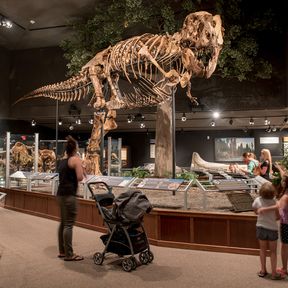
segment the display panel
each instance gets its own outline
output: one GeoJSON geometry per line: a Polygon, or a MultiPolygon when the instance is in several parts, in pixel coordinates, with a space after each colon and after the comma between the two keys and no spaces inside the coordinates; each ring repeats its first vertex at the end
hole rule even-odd
{"type": "Polygon", "coordinates": [[[255,146],[255,142],[254,138],[240,138],[233,137],[229,138],[215,138],[215,160],[218,161],[241,161],[242,159],[242,154],[245,152],[253,152],[254,154],[255,146]]]}

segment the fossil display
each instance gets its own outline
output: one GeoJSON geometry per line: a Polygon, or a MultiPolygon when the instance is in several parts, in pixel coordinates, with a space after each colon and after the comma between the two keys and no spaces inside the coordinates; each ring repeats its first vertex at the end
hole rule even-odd
{"type": "Polygon", "coordinates": [[[192,13],[187,16],[181,29],[172,35],[145,34],[127,39],[99,52],[83,67],[78,75],[59,83],[44,86],[31,92],[18,100],[17,102],[27,99],[42,97],[47,97],[62,101],[77,101],[92,94],[89,104],[96,109],[92,133],[88,146],[86,160],[90,169],[87,173],[100,174],[99,159],[101,128],[104,124],[104,133],[116,128],[116,110],[156,105],[171,98],[172,91],[178,84],[183,88],[187,88],[187,96],[193,101],[198,101],[191,95],[191,77],[204,77],[209,78],[215,70],[220,52],[223,44],[223,30],[220,16],[201,11],[201,12],[192,13]],[[118,81],[120,77],[126,78],[132,85],[132,92],[120,91],[118,81]],[[109,89],[110,95],[104,95],[105,87],[109,89]],[[97,111],[106,111],[98,114],[97,111]]]}

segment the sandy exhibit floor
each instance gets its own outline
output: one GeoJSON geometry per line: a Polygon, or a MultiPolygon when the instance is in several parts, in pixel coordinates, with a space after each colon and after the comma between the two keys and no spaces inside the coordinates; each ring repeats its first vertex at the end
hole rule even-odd
{"type": "MultiPolygon", "coordinates": [[[[225,192],[203,192],[200,188],[196,187],[191,187],[187,192],[187,208],[189,211],[218,212],[229,212],[233,211],[233,207],[227,196],[225,192]]],[[[147,196],[153,207],[157,208],[161,208],[177,210],[184,210],[184,202],[185,192],[176,192],[174,196],[171,191],[167,191],[147,190],[146,189],[141,191],[147,196]]],[[[112,190],[115,195],[116,196],[125,191],[124,189],[114,188],[112,190]]],[[[253,199],[258,196],[254,191],[250,193],[253,199]]],[[[242,212],[245,213],[255,213],[251,212],[242,212]]]]}
{"type": "MultiPolygon", "coordinates": [[[[187,193],[187,210],[191,211],[216,212],[229,212],[233,211],[233,206],[229,200],[225,192],[211,192],[203,191],[197,187],[190,187],[187,193]]],[[[175,196],[172,191],[156,190],[151,190],[143,189],[142,191],[147,197],[151,203],[153,207],[158,208],[170,209],[177,210],[184,210],[185,192],[175,192],[175,196]]],[[[41,185],[33,186],[32,189],[33,192],[51,193],[51,186],[47,185],[41,185]]],[[[123,188],[113,187],[112,190],[113,194],[116,196],[123,192],[129,188],[123,188]]],[[[80,186],[78,196],[82,199],[84,194],[80,186]]],[[[258,195],[254,192],[248,193],[252,196],[253,200],[258,195]]],[[[20,188],[18,185],[17,189],[21,189],[26,190],[26,186],[20,188]]],[[[253,213],[252,211],[247,213],[253,213]]]]}

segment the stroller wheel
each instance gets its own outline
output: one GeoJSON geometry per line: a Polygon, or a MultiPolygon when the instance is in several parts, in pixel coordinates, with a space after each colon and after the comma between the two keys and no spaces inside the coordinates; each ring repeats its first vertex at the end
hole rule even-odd
{"type": "Polygon", "coordinates": [[[147,264],[149,261],[149,255],[145,252],[141,252],[139,255],[139,259],[142,265],[143,264],[147,264]]]}
{"type": "Polygon", "coordinates": [[[133,269],[134,265],[134,263],[132,259],[130,258],[125,258],[122,262],[122,267],[124,271],[129,272],[133,269]]]}
{"type": "Polygon", "coordinates": [[[154,254],[149,250],[147,250],[146,253],[148,257],[149,260],[147,261],[151,263],[154,259],[154,254]]]}
{"type": "Polygon", "coordinates": [[[102,253],[96,252],[93,257],[94,263],[97,265],[101,265],[103,263],[104,257],[102,253]]]}
{"type": "Polygon", "coordinates": [[[130,258],[132,261],[133,265],[132,269],[135,270],[137,267],[137,261],[135,257],[131,256],[130,258]]]}

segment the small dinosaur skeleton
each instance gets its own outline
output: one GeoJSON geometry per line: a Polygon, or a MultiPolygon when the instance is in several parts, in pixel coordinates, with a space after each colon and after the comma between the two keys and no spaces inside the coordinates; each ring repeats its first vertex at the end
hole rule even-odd
{"type": "MultiPolygon", "coordinates": [[[[89,151],[99,151],[99,137],[94,137],[93,133],[98,135],[102,125],[104,124],[104,131],[108,131],[117,127],[115,121],[117,109],[122,109],[156,105],[171,98],[173,88],[179,84],[182,88],[187,87],[187,95],[191,100],[196,102],[196,98],[191,96],[191,77],[204,77],[209,78],[215,70],[220,52],[223,44],[223,30],[220,16],[201,11],[189,14],[185,19],[182,29],[172,35],[145,34],[127,39],[98,53],[87,64],[83,66],[79,74],[65,81],[39,88],[19,99],[16,103],[25,99],[41,97],[47,97],[62,101],[78,101],[93,92],[90,103],[96,110],[107,109],[106,118],[95,118],[94,125],[88,148],[88,158],[97,160],[100,156],[89,151]],[[132,85],[132,92],[121,92],[118,83],[120,76],[125,77],[132,85]],[[103,91],[107,82],[110,92],[110,97],[106,100],[103,91]]],[[[90,172],[94,173],[99,171],[94,167],[90,172]]]]}

